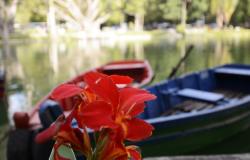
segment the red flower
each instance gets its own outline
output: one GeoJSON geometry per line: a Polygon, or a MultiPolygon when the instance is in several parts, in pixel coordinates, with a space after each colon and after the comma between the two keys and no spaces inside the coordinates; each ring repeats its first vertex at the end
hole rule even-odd
{"type": "MultiPolygon", "coordinates": [[[[125,146],[123,140],[138,141],[148,137],[152,134],[153,127],[145,121],[135,117],[144,111],[145,103],[143,102],[155,99],[156,97],[145,90],[128,87],[132,80],[131,78],[124,76],[119,76],[115,75],[109,76],[96,72],[90,72],[84,75],[85,86],[79,86],[76,84],[62,84],[53,91],[50,97],[56,100],[60,100],[74,96],[78,96],[81,97],[81,102],[75,103],[72,111],[65,121],[57,121],[47,130],[40,134],[40,141],[48,138],[54,136],[58,142],[55,145],[55,150],[62,144],[70,144],[73,149],[81,151],[87,158],[102,160],[110,159],[119,160],[124,160],[130,158],[137,160],[142,159],[138,150],[135,146],[125,146]],[[92,151],[86,127],[93,129],[95,132],[99,132],[99,137],[96,141],[96,148],[93,153],[92,151]],[[76,120],[79,128],[72,128],[71,123],[74,118],[76,120]],[[122,83],[123,88],[120,87],[122,83]]],[[[60,158],[56,151],[55,153],[55,159],[60,158]]],[[[37,139],[39,140],[39,135],[37,139]]]]}
{"type": "MultiPolygon", "coordinates": [[[[85,82],[93,93],[96,94],[99,99],[98,101],[95,101],[86,105],[80,105],[78,115],[80,118],[82,124],[83,122],[86,126],[95,130],[99,130],[104,127],[105,128],[111,128],[116,129],[121,128],[123,129],[118,131],[123,135],[122,137],[127,140],[136,141],[146,138],[152,134],[153,127],[147,123],[143,120],[137,118],[135,117],[144,111],[144,102],[155,99],[156,97],[145,90],[128,87],[119,89],[116,85],[112,78],[106,75],[96,72],[92,72],[85,75],[84,80],[85,82]]],[[[119,79],[123,79],[120,76],[119,79]]]]}

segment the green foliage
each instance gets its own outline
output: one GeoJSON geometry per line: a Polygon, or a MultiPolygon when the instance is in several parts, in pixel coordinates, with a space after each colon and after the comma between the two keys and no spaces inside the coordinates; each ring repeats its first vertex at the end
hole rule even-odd
{"type": "Polygon", "coordinates": [[[148,4],[146,8],[145,22],[148,23],[153,22],[157,22],[162,21],[164,20],[162,14],[163,16],[164,11],[163,13],[163,9],[161,9],[162,2],[159,0],[148,0],[148,4]]]}
{"type": "Polygon", "coordinates": [[[132,15],[139,14],[140,14],[144,15],[146,11],[146,7],[148,3],[147,4],[147,0],[128,0],[124,3],[127,3],[126,8],[126,12],[132,15]]]}
{"type": "MultiPolygon", "coordinates": [[[[161,22],[165,21],[169,21],[175,23],[179,23],[181,18],[181,4],[182,0],[114,0],[99,0],[99,5],[97,9],[99,13],[98,14],[99,17],[109,15],[109,17],[105,24],[108,25],[120,24],[121,22],[130,21],[125,17],[127,16],[133,17],[139,14],[144,16],[145,23],[161,22]]],[[[234,24],[243,24],[249,23],[250,19],[250,0],[187,0],[187,21],[192,22],[206,17],[206,21],[211,19],[215,23],[215,17],[219,17],[219,14],[223,16],[222,20],[224,24],[229,24],[231,17],[234,24]]],[[[48,6],[46,1],[38,0],[20,0],[17,12],[16,22],[20,23],[24,23],[42,21],[46,21],[48,6]]],[[[79,7],[83,10],[87,6],[84,0],[79,2],[79,7]]],[[[8,3],[10,3],[14,0],[4,0],[8,3]]],[[[61,20],[63,16],[56,15],[61,20]]]]}
{"type": "MultiPolygon", "coordinates": [[[[9,5],[14,2],[13,1],[13,0],[3,0],[3,2],[5,5],[9,5]]],[[[1,4],[1,3],[0,2],[0,4],[1,4]]]]}
{"type": "Polygon", "coordinates": [[[159,4],[160,5],[160,9],[163,11],[163,18],[166,20],[168,20],[176,22],[179,20],[180,20],[181,16],[181,0],[168,0],[163,3],[159,4]]]}
{"type": "Polygon", "coordinates": [[[209,6],[209,1],[207,0],[195,0],[191,1],[190,6],[188,6],[188,20],[190,20],[201,19],[205,14],[208,10],[209,6]]]}
{"type": "MultiPolygon", "coordinates": [[[[170,21],[178,23],[180,21],[181,17],[181,0],[149,0],[148,3],[150,5],[147,5],[146,12],[145,21],[148,22],[170,21]]],[[[191,0],[193,1],[188,1],[187,11],[188,17],[188,21],[192,21],[197,19],[201,19],[205,14],[208,10],[209,6],[209,0],[191,0]]]]}
{"type": "Polygon", "coordinates": [[[232,17],[232,20],[234,24],[243,24],[244,26],[244,23],[250,22],[250,0],[240,0],[235,12],[232,17]]]}
{"type": "Polygon", "coordinates": [[[44,1],[38,0],[22,0],[19,5],[17,11],[16,22],[23,24],[25,23],[32,22],[42,22],[46,21],[46,15],[47,11],[46,4],[45,5],[44,1]]]}
{"type": "Polygon", "coordinates": [[[124,20],[123,9],[123,5],[124,5],[122,0],[111,1],[109,0],[108,3],[102,3],[103,7],[107,13],[110,13],[110,16],[106,23],[107,25],[111,25],[118,24],[122,21],[124,20]]]}

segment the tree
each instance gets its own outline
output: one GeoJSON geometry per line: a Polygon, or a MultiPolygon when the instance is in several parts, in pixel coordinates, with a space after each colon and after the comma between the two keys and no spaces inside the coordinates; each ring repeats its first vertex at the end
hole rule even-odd
{"type": "Polygon", "coordinates": [[[162,4],[163,3],[162,0],[148,0],[148,5],[146,7],[145,19],[145,23],[161,22],[164,21],[163,16],[163,11],[160,7],[162,4]]]}
{"type": "Polygon", "coordinates": [[[211,13],[216,15],[216,22],[218,27],[220,28],[224,27],[224,26],[229,24],[231,17],[235,10],[237,6],[238,2],[238,0],[211,0],[211,5],[210,3],[211,9],[211,13]]]}
{"type": "Polygon", "coordinates": [[[187,15],[188,19],[188,21],[193,21],[198,19],[202,19],[205,15],[208,10],[209,6],[209,4],[208,0],[192,0],[189,6],[188,7],[187,15]]]}
{"type": "Polygon", "coordinates": [[[125,22],[125,8],[126,4],[124,0],[117,0],[113,1],[109,1],[105,3],[103,3],[103,8],[108,11],[110,15],[108,19],[105,23],[105,25],[108,25],[121,24],[125,22]]]}
{"type": "Polygon", "coordinates": [[[144,22],[144,16],[146,11],[146,7],[148,3],[147,4],[147,0],[126,0],[125,3],[127,3],[126,8],[126,13],[130,15],[133,15],[135,18],[134,24],[135,26],[135,31],[141,31],[143,30],[144,22]]]}
{"type": "Polygon", "coordinates": [[[169,20],[176,23],[181,19],[181,0],[165,0],[165,2],[161,4],[160,3],[160,8],[163,12],[163,17],[165,20],[169,20]]]}
{"type": "Polygon", "coordinates": [[[16,8],[17,6],[18,0],[1,0],[0,3],[0,31],[3,41],[3,55],[5,58],[10,55],[11,51],[10,50],[9,37],[9,33],[15,32],[14,31],[14,20],[16,12],[16,8]]]}
{"type": "Polygon", "coordinates": [[[238,24],[243,25],[247,27],[250,27],[250,0],[240,0],[238,5],[237,6],[237,7],[232,17],[232,22],[235,24],[240,25],[238,24]]]}
{"type": "Polygon", "coordinates": [[[3,37],[8,36],[8,34],[14,31],[14,20],[16,13],[16,11],[18,0],[1,0],[0,3],[0,30],[2,34],[3,37]]]}
{"type": "Polygon", "coordinates": [[[187,4],[188,0],[181,0],[181,24],[185,32],[186,25],[187,13],[187,4]]]}
{"type": "Polygon", "coordinates": [[[181,19],[183,23],[185,23],[185,19],[188,21],[192,21],[203,18],[204,16],[208,10],[209,6],[209,0],[148,0],[148,3],[146,11],[145,21],[148,22],[155,22],[155,21],[159,22],[166,21],[170,21],[176,23],[180,23],[181,19]],[[185,17],[186,14],[186,19],[185,17]]]}
{"type": "Polygon", "coordinates": [[[47,24],[48,30],[50,41],[56,41],[56,35],[57,37],[56,28],[56,22],[55,11],[54,0],[48,0],[48,4],[47,19],[47,24]]]}
{"type": "Polygon", "coordinates": [[[105,4],[104,1],[96,0],[54,0],[56,12],[59,17],[58,18],[62,19],[76,27],[77,29],[86,31],[87,32],[96,32],[100,30],[100,26],[105,22],[106,22],[110,15],[104,12],[103,13],[102,3],[105,4]]]}

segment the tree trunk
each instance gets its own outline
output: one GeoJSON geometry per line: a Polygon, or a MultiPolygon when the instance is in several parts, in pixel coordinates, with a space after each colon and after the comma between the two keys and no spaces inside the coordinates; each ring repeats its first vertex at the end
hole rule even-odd
{"type": "Polygon", "coordinates": [[[55,39],[57,34],[56,33],[56,26],[55,11],[54,4],[54,0],[49,0],[48,5],[49,7],[47,16],[47,20],[48,32],[49,36],[51,39],[55,39]]]}
{"type": "Polygon", "coordinates": [[[135,31],[143,31],[144,21],[144,15],[139,13],[138,13],[136,14],[135,15],[135,31]]]}
{"type": "Polygon", "coordinates": [[[182,0],[182,4],[181,15],[181,24],[183,27],[185,32],[186,25],[187,13],[187,0],[182,0]]]}
{"type": "Polygon", "coordinates": [[[219,29],[223,28],[224,24],[224,17],[222,13],[218,11],[216,17],[216,22],[217,26],[219,29]]]}
{"type": "Polygon", "coordinates": [[[6,40],[6,38],[5,36],[9,36],[9,33],[13,33],[14,31],[14,22],[16,11],[18,0],[11,0],[13,1],[8,4],[4,1],[0,4],[1,5],[0,8],[0,31],[2,34],[3,38],[5,37],[6,40]]]}

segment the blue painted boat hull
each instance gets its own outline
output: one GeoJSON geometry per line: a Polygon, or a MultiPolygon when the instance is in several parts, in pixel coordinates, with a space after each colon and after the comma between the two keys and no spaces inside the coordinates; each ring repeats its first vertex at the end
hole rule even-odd
{"type": "Polygon", "coordinates": [[[250,112],[249,110],[250,104],[248,103],[238,108],[234,108],[230,109],[226,112],[220,111],[217,113],[212,113],[208,115],[199,116],[181,120],[179,119],[168,124],[166,122],[158,123],[154,124],[155,128],[155,131],[152,137],[138,144],[141,148],[143,152],[144,156],[156,156],[169,155],[186,154],[190,154],[207,146],[214,145],[228,138],[249,128],[250,126],[250,112]]]}
{"type": "MultiPolygon", "coordinates": [[[[250,128],[250,84],[247,83],[250,82],[250,66],[244,65],[226,65],[195,73],[189,74],[173,80],[164,81],[147,88],[150,92],[156,94],[158,98],[153,102],[148,103],[145,113],[140,116],[152,124],[155,128],[155,130],[152,137],[137,144],[141,147],[144,156],[154,156],[188,154],[199,154],[204,153],[209,154],[208,150],[205,153],[202,149],[207,148],[227,140],[234,136],[247,130],[250,128]],[[213,108],[204,108],[200,110],[191,109],[189,112],[183,112],[164,116],[164,113],[181,104],[190,100],[193,102],[202,101],[209,105],[213,104],[213,108]],[[209,102],[210,103],[204,102],[208,99],[206,96],[218,90],[227,90],[244,93],[240,98],[232,98],[224,97],[223,101],[218,101],[213,103],[209,102]],[[187,88],[203,92],[205,96],[201,100],[196,98],[200,95],[193,95],[186,97],[180,97],[177,92],[187,88]],[[220,73],[218,69],[226,68],[227,73],[220,73]],[[208,73],[207,80],[201,79],[204,73],[208,73]],[[231,70],[236,68],[236,70],[231,70]]],[[[225,148],[223,152],[227,152],[225,148]]]]}

